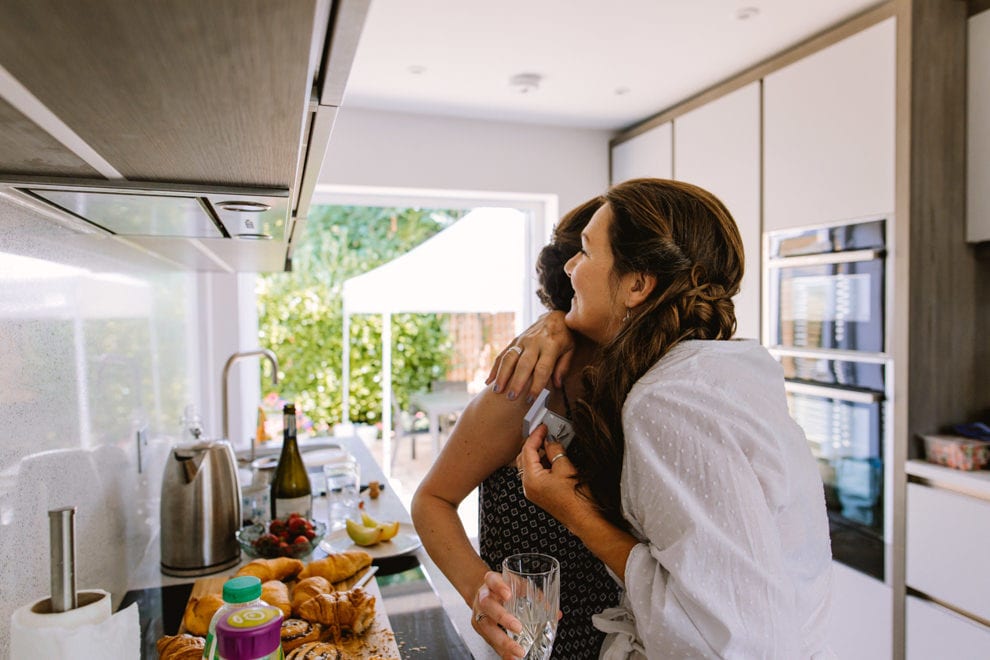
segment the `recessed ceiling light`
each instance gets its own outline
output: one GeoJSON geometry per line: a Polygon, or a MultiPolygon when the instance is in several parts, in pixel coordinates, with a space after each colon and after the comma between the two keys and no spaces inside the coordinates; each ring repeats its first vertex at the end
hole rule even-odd
{"type": "Polygon", "coordinates": [[[524,94],[535,92],[539,87],[543,77],[539,74],[531,73],[522,73],[514,75],[510,78],[509,83],[517,92],[524,94]]]}
{"type": "Polygon", "coordinates": [[[412,65],[407,68],[408,73],[415,75],[419,75],[425,73],[427,67],[420,65],[412,65]]]}
{"type": "Polygon", "coordinates": [[[760,12],[759,8],[754,6],[745,6],[737,10],[735,16],[737,20],[745,21],[756,17],[760,12]]]}

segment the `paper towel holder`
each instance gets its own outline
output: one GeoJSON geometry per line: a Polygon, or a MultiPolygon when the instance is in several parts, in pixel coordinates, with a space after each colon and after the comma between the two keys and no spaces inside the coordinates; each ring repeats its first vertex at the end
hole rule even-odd
{"type": "Polygon", "coordinates": [[[52,614],[72,610],[78,608],[75,573],[75,559],[74,518],[77,507],[67,506],[49,510],[50,540],[50,579],[51,593],[49,601],[52,614]]]}

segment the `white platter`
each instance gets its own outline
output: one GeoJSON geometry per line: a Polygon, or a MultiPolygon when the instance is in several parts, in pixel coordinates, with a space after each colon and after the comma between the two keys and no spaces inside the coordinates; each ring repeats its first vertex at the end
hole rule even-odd
{"type": "Polygon", "coordinates": [[[325,536],[318,547],[330,554],[358,550],[366,552],[374,559],[380,559],[402,555],[415,551],[422,545],[420,538],[413,532],[400,530],[391,540],[379,543],[372,546],[360,546],[354,543],[347,534],[346,529],[339,529],[325,536]]]}

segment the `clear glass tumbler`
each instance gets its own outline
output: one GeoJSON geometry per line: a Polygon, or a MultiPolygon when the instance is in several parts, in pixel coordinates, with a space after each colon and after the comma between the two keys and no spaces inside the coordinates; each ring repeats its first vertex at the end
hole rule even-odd
{"type": "Polygon", "coordinates": [[[509,633],[526,651],[525,660],[549,660],[556,632],[558,619],[560,568],[558,560],[551,556],[538,553],[522,553],[509,556],[503,562],[502,568],[503,578],[510,587],[512,594],[505,608],[522,623],[522,631],[518,634],[509,633]]]}
{"type": "Polygon", "coordinates": [[[359,521],[358,507],[360,500],[360,468],[354,456],[349,454],[344,454],[323,465],[323,470],[326,483],[326,493],[328,509],[328,532],[344,528],[348,517],[359,521]]]}

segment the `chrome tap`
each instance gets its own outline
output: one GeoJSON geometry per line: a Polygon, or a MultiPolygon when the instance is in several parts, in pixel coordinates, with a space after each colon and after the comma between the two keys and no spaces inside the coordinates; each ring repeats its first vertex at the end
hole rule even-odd
{"type": "MultiPolygon", "coordinates": [[[[228,358],[223,368],[222,383],[222,399],[223,437],[228,440],[231,440],[229,436],[228,411],[228,376],[231,366],[236,362],[242,359],[258,356],[267,358],[270,362],[272,367],[272,384],[278,384],[278,362],[274,353],[268,349],[254,349],[254,350],[235,353],[228,358]]],[[[255,459],[255,440],[252,435],[251,446],[251,460],[255,459]]]]}

